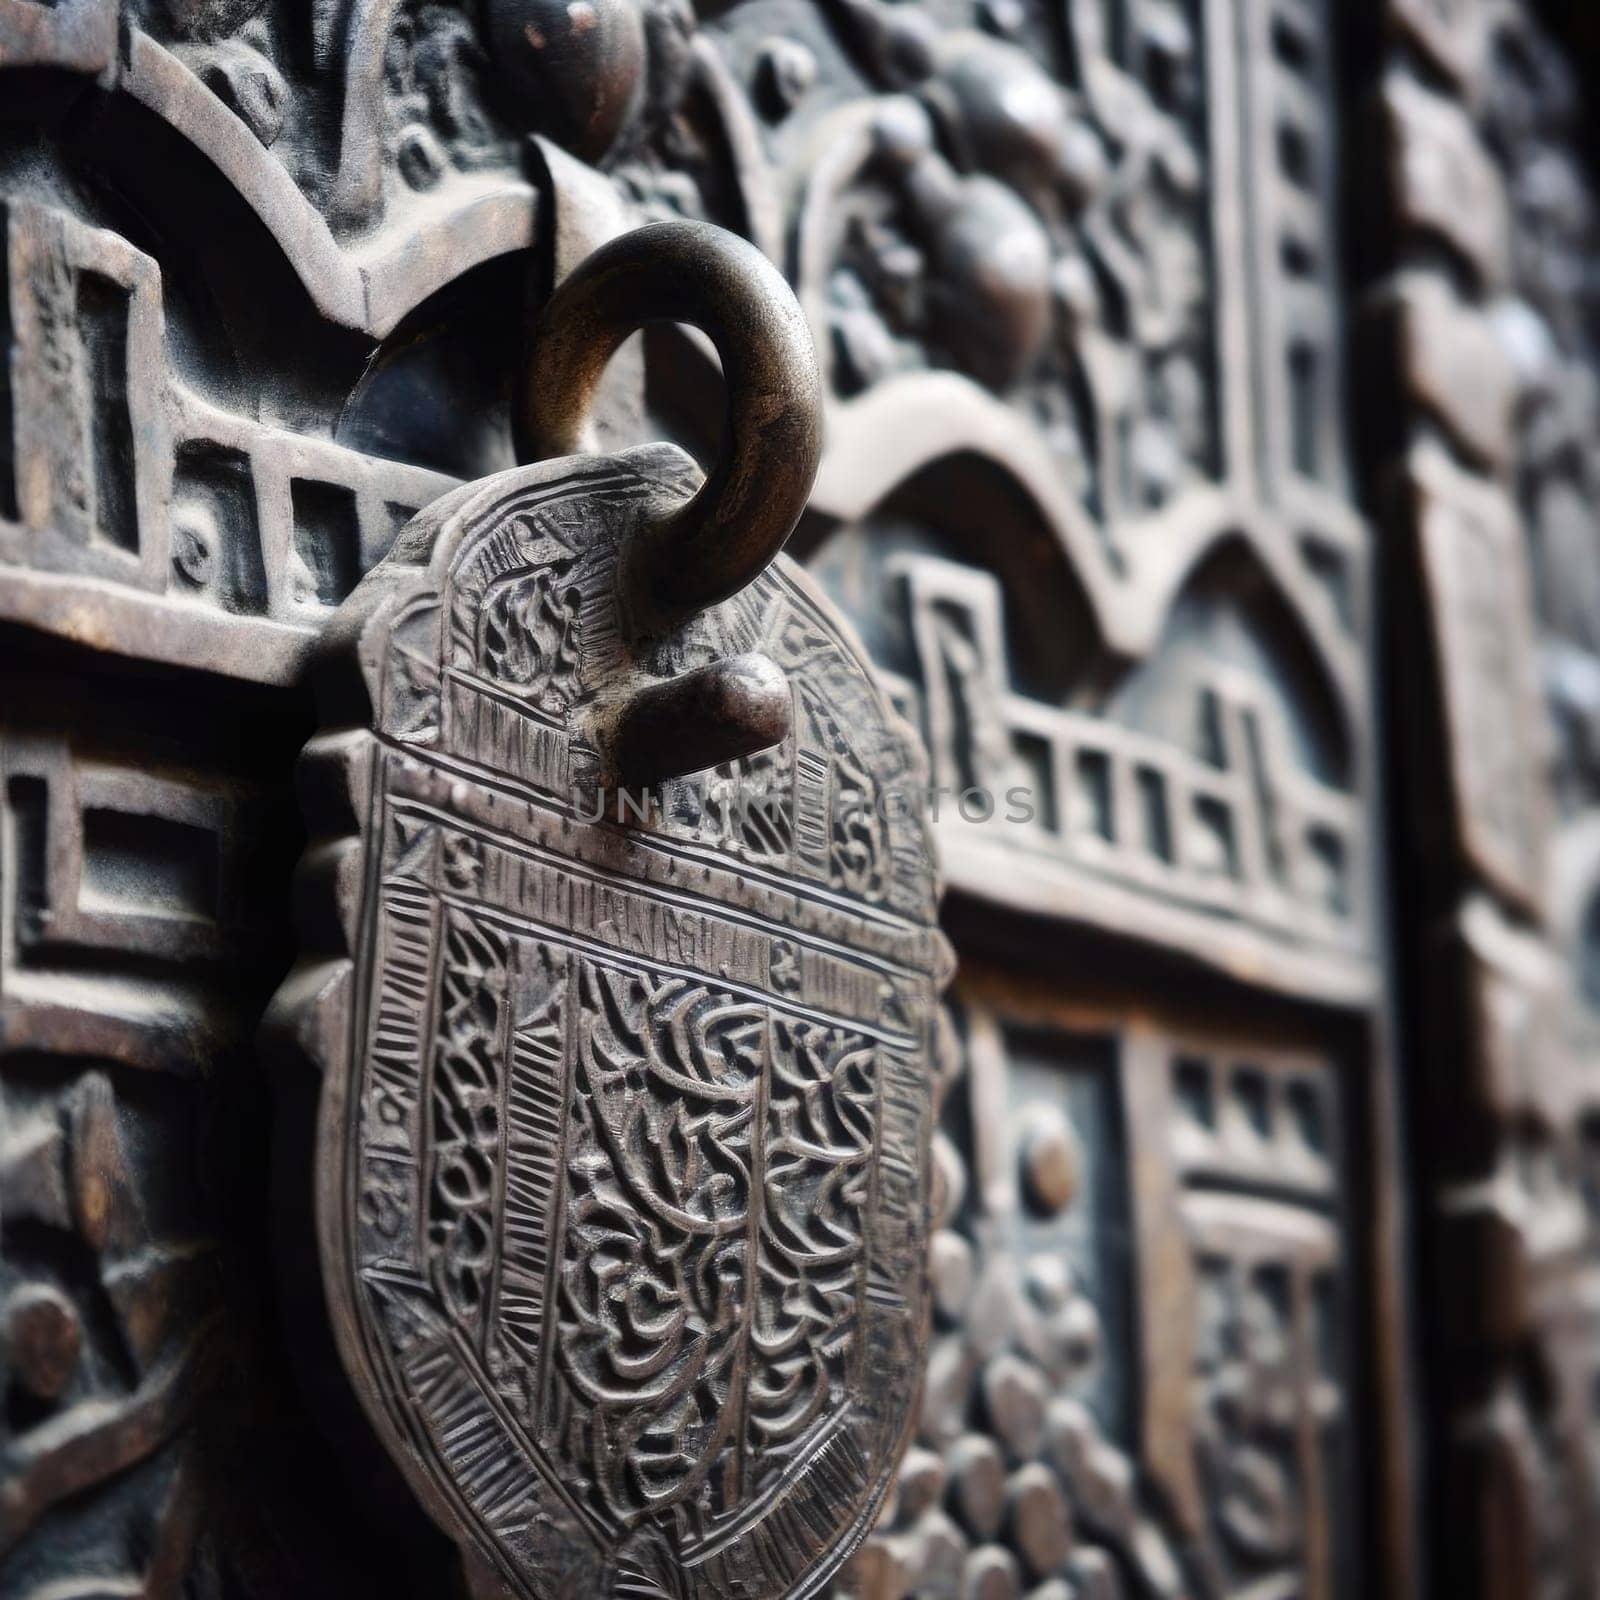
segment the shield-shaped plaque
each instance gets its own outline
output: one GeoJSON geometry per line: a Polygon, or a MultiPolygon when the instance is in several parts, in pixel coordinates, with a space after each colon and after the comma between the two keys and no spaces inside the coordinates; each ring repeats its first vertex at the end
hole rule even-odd
{"type": "Polygon", "coordinates": [[[325,1076],[315,1143],[323,1281],[343,1362],[374,1426],[436,1519],[517,1596],[789,1597],[814,1593],[874,1520],[914,1410],[923,1338],[932,1026],[949,955],[936,923],[937,884],[916,793],[924,777],[914,740],[825,598],[782,556],[738,594],[641,643],[618,621],[618,553],[691,498],[701,479],[687,456],[663,444],[612,458],[572,457],[516,470],[462,489],[419,515],[337,615],[323,668],[323,731],[307,757],[315,828],[310,854],[342,888],[344,954],[293,980],[325,1076]],[[762,657],[786,677],[787,737],[767,751],[649,787],[618,788],[605,737],[643,685],[680,682],[714,663],[762,657]]]}

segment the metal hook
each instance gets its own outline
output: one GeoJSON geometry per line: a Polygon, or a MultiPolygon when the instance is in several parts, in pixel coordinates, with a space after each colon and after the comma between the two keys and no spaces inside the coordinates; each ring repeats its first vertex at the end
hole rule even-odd
{"type": "Polygon", "coordinates": [[[600,246],[555,290],[533,331],[518,440],[527,459],[582,452],[585,425],[601,375],[621,342],[644,325],[661,322],[690,324],[710,336],[722,363],[727,394],[722,449],[703,486],[681,510],[626,545],[620,577],[629,615],[664,629],[744,588],[777,556],[805,506],[820,461],[823,393],[811,333],[791,290],[773,263],[748,242],[711,224],[685,220],[650,223],[600,246]]]}

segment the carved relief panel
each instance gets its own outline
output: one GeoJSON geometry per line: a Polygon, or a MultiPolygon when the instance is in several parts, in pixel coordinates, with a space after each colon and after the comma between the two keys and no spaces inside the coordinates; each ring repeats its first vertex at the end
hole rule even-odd
{"type": "MultiPolygon", "coordinates": [[[[362,1432],[331,1350],[289,1373],[266,1237],[267,1101],[290,1102],[251,1037],[292,952],[355,951],[325,896],[356,823],[348,799],[303,776],[326,848],[292,884],[291,756],[312,729],[307,667],[332,618],[420,511],[527,452],[526,320],[596,246],[652,217],[705,218],[753,241],[790,281],[824,371],[827,443],[793,553],[860,637],[859,659],[928,751],[840,835],[804,815],[735,814],[740,771],[716,771],[683,829],[722,830],[747,886],[794,866],[840,919],[786,935],[656,919],[661,885],[560,920],[582,865],[538,866],[553,788],[489,847],[486,791],[436,796],[396,752],[434,714],[427,684],[395,716],[380,850],[386,966],[367,1092],[398,1119],[354,1186],[374,1322],[454,1473],[504,1547],[570,1551],[671,1522],[701,1569],[630,1568],[640,1596],[700,1581],[743,1536],[778,1590],[797,1551],[860,1534],[834,1519],[855,1478],[784,1478],[860,1376],[849,1351],[889,1291],[853,1301],[821,1264],[708,1251],[659,1261],[663,1303],[633,1310],[672,1349],[670,1300],[715,1307],[724,1274],[775,1271],[764,1375],[713,1341],[695,1355],[705,1381],[645,1418],[605,1392],[634,1343],[605,1338],[578,1286],[562,1308],[531,1300],[578,1225],[595,1260],[612,1237],[604,1130],[673,1075],[663,1041],[688,1029],[728,1070],[704,1102],[704,1202],[731,1207],[758,1160],[793,1159],[789,1188],[809,1194],[823,1145],[844,1199],[882,1180],[851,1125],[800,1138],[818,1074],[880,1098],[901,1026],[822,945],[886,960],[902,811],[925,820],[951,890],[944,921],[964,968],[952,1025],[905,1072],[932,1135],[928,1341],[903,1334],[893,1399],[927,1366],[915,1436],[842,1589],[864,1596],[1346,1596],[1415,1593],[1380,769],[1370,688],[1379,655],[1345,381],[1347,87],[1363,21],[1324,0],[738,0],[738,4],[0,0],[0,206],[7,272],[0,331],[0,619],[44,659],[0,708],[6,762],[0,1022],[6,1295],[8,1557],[0,1594],[99,1581],[150,1594],[453,1593],[457,1557],[415,1513],[416,1480],[352,1487],[320,1441],[362,1432]],[[494,1449],[475,1456],[480,1402],[536,1439],[572,1540],[526,1536],[494,1449]],[[453,1390],[397,1306],[441,1304],[477,1331],[484,1383],[453,1390]],[[420,1163],[444,1158],[415,1283],[384,1254],[420,1163]],[[500,1248],[486,1250],[477,1173],[488,1102],[505,1105],[500,1248]],[[126,1288],[168,1252],[200,1286],[146,1308],[126,1288]],[[155,1194],[159,1166],[174,1195],[98,1224],[94,1182],[155,1194]],[[550,1123],[579,1105],[598,1118],[555,1165],[550,1123]],[[64,1530],[91,1501],[127,1532],[98,1544],[64,1530]],[[727,1513],[765,1473],[772,1519],[745,1527],[727,1513]],[[438,1027],[398,1046],[423,991],[438,1027]],[[743,1123],[757,1083],[793,1096],[743,1123]],[[260,1462],[246,1483],[215,1467],[225,1450],[260,1462]],[[177,1364],[212,1329],[218,1364],[177,1364]],[[795,1375],[850,1371],[801,1399],[795,1375]],[[478,1082],[486,1055],[515,1068],[505,1084],[478,1082]],[[579,1012],[610,1029],[567,1043],[579,1012]]],[[[1511,401],[1444,368],[1427,374],[1452,447],[1419,455],[1412,481],[1439,657],[1478,691],[1439,705],[1437,762],[1469,820],[1458,850],[1521,917],[1545,871],[1528,640],[1483,619],[1524,581],[1514,499],[1463,466],[1494,460],[1511,401]]],[[[449,704],[536,788],[579,668],[572,549],[550,522],[523,585],[480,596],[498,667],[455,674],[449,704]]],[[[714,454],[719,380],[704,343],[668,326],[623,349],[603,387],[595,439],[608,455],[665,436],[714,454]]],[[[1432,221],[1490,273],[1511,270],[1478,194],[1500,191],[1469,154],[1448,170],[1467,198],[1432,221]]],[[[1449,296],[1406,280],[1388,348],[1458,349],[1449,296]]],[[[1395,20],[1446,76],[1465,25],[1395,0],[1395,20]]],[[[817,770],[804,741],[751,770],[799,795],[817,770]]],[[[1436,114],[1434,77],[1400,87],[1397,117],[1436,114]]],[[[701,848],[687,836],[640,836],[665,861],[701,848]]],[[[434,640],[395,650],[426,679],[434,640]]]]}
{"type": "Polygon", "coordinates": [[[1581,15],[1513,5],[1391,8],[1399,26],[1379,60],[1394,239],[1376,305],[1370,360],[1397,380],[1381,446],[1403,486],[1392,509],[1392,590],[1415,619],[1392,639],[1399,779],[1416,797],[1401,819],[1400,935],[1420,974],[1404,993],[1413,1054],[1421,1254],[1431,1292],[1423,1319],[1433,1448],[1455,1463],[1432,1507],[1440,1584],[1470,1594],[1593,1594],[1595,1582],[1593,1087],[1583,960],[1587,825],[1595,798],[1587,772],[1593,525],[1578,508],[1592,444],[1593,185],[1578,70],[1593,51],[1581,15]]]}
{"type": "Polygon", "coordinates": [[[1376,55],[1393,238],[1380,270],[1368,343],[1373,380],[1397,396],[1373,451],[1399,486],[1389,514],[1395,774],[1412,798],[1400,817],[1399,936],[1416,977],[1402,991],[1412,1059],[1426,1388],[1432,1450],[1453,1462],[1431,1504],[1438,1582],[1454,1592],[1501,1595],[1595,1593],[1596,1560],[1592,1040],[1583,975],[1587,824],[1595,801],[1586,752],[1593,656],[1593,519],[1578,509],[1593,447],[1593,185],[1578,70],[1592,52],[1583,17],[1521,4],[1448,6],[1391,5],[1395,31],[1376,55]]]}
{"type": "Polygon", "coordinates": [[[1022,996],[1010,981],[979,973],[961,995],[968,1068],[946,1102],[947,1141],[939,1149],[948,1187],[933,1251],[936,1318],[921,1433],[902,1470],[899,1501],[888,1529],[859,1560],[865,1593],[939,1593],[958,1581],[1024,1590],[1041,1581],[1092,1594],[1342,1593],[1363,1583],[1359,1511],[1352,1493],[1358,1253],[1345,1242],[1356,1190],[1345,1162],[1342,1072],[1319,1051],[1186,1031],[1165,1019],[1022,996]]]}

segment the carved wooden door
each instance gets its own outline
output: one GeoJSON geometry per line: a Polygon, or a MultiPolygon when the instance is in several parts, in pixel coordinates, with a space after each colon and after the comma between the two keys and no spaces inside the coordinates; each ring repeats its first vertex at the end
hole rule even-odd
{"type": "MultiPolygon", "coordinates": [[[[360,1483],[332,1442],[369,1437],[331,1347],[287,1336],[288,1308],[316,1270],[305,1195],[272,1159],[284,1123],[307,1114],[256,1043],[259,1019],[296,952],[322,943],[292,778],[314,720],[305,673],[329,618],[413,515],[462,482],[512,465],[529,318],[597,245],[653,217],[702,217],[753,241],[793,286],[824,368],[827,438],[813,497],[790,546],[857,632],[887,693],[927,746],[929,784],[874,798],[861,827],[913,806],[931,819],[959,970],[937,1038],[929,1329],[919,1421],[875,1530],[833,1583],[859,1597],[1066,1600],[1591,1594],[1597,1583],[1596,1015],[1600,891],[1595,223],[1578,76],[1583,18],[1554,34],[1519,0],[311,0],[0,0],[0,895],[0,1596],[464,1594],[458,1556],[375,1453],[360,1483]]],[[[625,345],[605,381],[599,435],[607,452],[665,437],[714,454],[720,379],[705,342],[667,326],[625,345]]],[[[761,811],[739,844],[753,871],[796,845],[761,811]]],[[[888,833],[837,847],[886,855],[888,833]]]]}

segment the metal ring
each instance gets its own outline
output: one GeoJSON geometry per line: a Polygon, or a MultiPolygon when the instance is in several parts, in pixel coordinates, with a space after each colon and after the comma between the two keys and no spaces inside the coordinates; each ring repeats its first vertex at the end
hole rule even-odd
{"type": "Polygon", "coordinates": [[[556,289],[534,328],[520,418],[524,454],[534,459],[582,452],[584,427],[603,370],[620,344],[643,325],[662,322],[690,324],[710,336],[722,363],[727,396],[722,451],[701,488],[682,509],[625,549],[623,581],[632,598],[660,619],[677,619],[735,594],[761,573],[782,548],[807,501],[821,455],[822,389],[812,338],[800,307],[778,269],[749,242],[710,224],[686,220],[650,223],[600,246],[556,289]]]}

